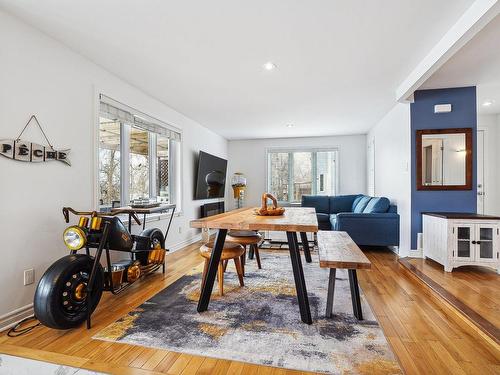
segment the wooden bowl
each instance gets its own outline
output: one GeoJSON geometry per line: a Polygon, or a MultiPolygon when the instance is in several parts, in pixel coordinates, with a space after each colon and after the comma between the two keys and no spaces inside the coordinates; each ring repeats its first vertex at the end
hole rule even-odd
{"type": "Polygon", "coordinates": [[[277,200],[273,195],[268,193],[264,193],[262,196],[261,202],[262,204],[261,208],[257,209],[254,211],[256,215],[265,216],[279,216],[284,214],[285,210],[283,207],[278,207],[277,200]],[[272,205],[270,206],[267,205],[267,201],[268,197],[272,201],[272,205]]]}
{"type": "Polygon", "coordinates": [[[279,216],[284,214],[286,208],[280,207],[276,208],[273,208],[262,210],[262,207],[261,209],[257,209],[255,210],[255,214],[261,216],[279,216]]]}

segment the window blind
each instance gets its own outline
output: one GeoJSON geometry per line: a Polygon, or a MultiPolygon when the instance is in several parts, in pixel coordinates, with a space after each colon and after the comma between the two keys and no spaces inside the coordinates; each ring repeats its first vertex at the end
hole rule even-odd
{"type": "Polygon", "coordinates": [[[149,116],[131,108],[106,96],[101,94],[100,97],[100,111],[101,115],[110,119],[133,125],[153,133],[158,134],[175,141],[181,141],[181,134],[180,130],[159,120],[154,119],[149,116]]]}

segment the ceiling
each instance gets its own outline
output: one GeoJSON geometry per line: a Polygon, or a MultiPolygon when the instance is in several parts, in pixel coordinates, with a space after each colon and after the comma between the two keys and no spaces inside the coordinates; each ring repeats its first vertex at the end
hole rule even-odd
{"type": "Polygon", "coordinates": [[[223,0],[201,1],[143,0],[89,0],[83,1],[47,0],[0,0],[0,8],[22,19],[157,99],[229,139],[356,134],[367,132],[395,103],[395,89],[471,4],[474,0],[383,0],[379,1],[301,0],[223,0]],[[268,60],[274,62],[279,68],[267,72],[261,67],[268,60]]]}
{"type": "Polygon", "coordinates": [[[497,16],[477,34],[460,50],[453,56],[435,73],[429,78],[422,87],[427,89],[436,88],[470,86],[477,86],[477,93],[478,113],[483,114],[496,114],[500,113],[500,15],[497,16]],[[493,102],[488,106],[483,105],[485,102],[493,102]]]}

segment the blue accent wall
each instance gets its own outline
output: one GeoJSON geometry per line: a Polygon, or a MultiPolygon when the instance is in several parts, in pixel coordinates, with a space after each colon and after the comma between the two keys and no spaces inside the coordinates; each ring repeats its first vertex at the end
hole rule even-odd
{"type": "Polygon", "coordinates": [[[411,105],[410,111],[411,115],[411,168],[412,172],[411,179],[412,188],[411,193],[411,243],[412,249],[417,249],[417,233],[422,232],[422,220],[421,213],[428,211],[464,212],[477,213],[477,185],[476,181],[477,173],[477,155],[476,151],[477,137],[476,87],[455,88],[424,90],[415,91],[414,101],[411,105]],[[434,191],[416,190],[416,130],[423,129],[440,129],[443,128],[473,128],[473,189],[460,191],[434,191]],[[452,112],[448,113],[434,114],[434,108],[435,104],[452,104],[452,112]]]}

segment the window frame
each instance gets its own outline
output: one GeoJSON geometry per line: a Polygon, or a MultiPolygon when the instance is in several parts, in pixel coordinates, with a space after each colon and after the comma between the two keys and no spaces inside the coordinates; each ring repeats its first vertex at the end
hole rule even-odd
{"type": "Polygon", "coordinates": [[[340,165],[339,160],[340,151],[339,147],[335,146],[333,147],[284,147],[282,148],[278,147],[266,148],[265,152],[266,162],[266,188],[268,192],[271,192],[271,177],[270,154],[275,153],[288,153],[288,193],[289,201],[278,201],[282,205],[300,205],[301,201],[295,201],[291,200],[294,195],[293,172],[293,164],[294,160],[293,153],[304,152],[308,152],[312,153],[311,158],[311,179],[316,183],[312,183],[311,190],[312,195],[318,194],[316,181],[317,177],[317,152],[334,152],[335,154],[334,160],[335,166],[333,173],[333,184],[334,190],[333,195],[337,195],[339,191],[339,179],[340,175],[339,168],[340,165]]]}
{"type": "MultiPolygon", "coordinates": [[[[130,203],[130,192],[129,188],[130,180],[130,129],[134,126],[148,132],[149,146],[148,152],[149,168],[149,193],[150,197],[155,196],[156,192],[156,160],[152,155],[156,154],[157,144],[157,138],[162,135],[136,125],[117,120],[120,124],[120,201],[130,203]]],[[[182,216],[183,212],[183,197],[182,190],[183,180],[182,167],[183,159],[183,134],[182,129],[172,126],[134,109],[124,104],[121,106],[141,115],[141,118],[145,118],[149,120],[154,124],[176,132],[180,134],[180,140],[175,140],[169,139],[168,153],[169,167],[169,183],[168,187],[169,193],[169,203],[176,205],[176,209],[175,216],[182,216]]],[[[101,211],[100,197],[100,117],[107,117],[100,110],[101,97],[105,95],[101,93],[96,93],[95,108],[95,120],[93,150],[92,154],[94,155],[93,167],[93,202],[94,211],[101,211]]],[[[161,219],[168,216],[166,213],[148,215],[147,222],[161,219]]]]}

